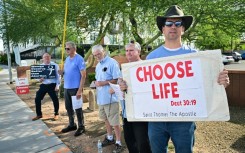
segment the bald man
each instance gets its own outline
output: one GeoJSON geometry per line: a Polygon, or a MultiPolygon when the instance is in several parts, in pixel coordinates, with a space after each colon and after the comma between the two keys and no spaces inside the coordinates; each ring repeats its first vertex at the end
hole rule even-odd
{"type": "Polygon", "coordinates": [[[41,84],[39,89],[36,93],[35,103],[36,107],[36,116],[32,118],[32,122],[33,121],[37,120],[43,117],[41,109],[41,99],[42,101],[47,92],[48,93],[53,102],[54,110],[54,120],[58,120],[59,116],[59,100],[56,93],[59,89],[60,83],[60,76],[58,73],[59,67],[56,63],[52,62],[51,61],[51,57],[49,53],[44,53],[42,57],[43,63],[40,65],[55,65],[55,71],[56,77],[53,79],[40,78],[39,81],[43,84],[41,84]]]}

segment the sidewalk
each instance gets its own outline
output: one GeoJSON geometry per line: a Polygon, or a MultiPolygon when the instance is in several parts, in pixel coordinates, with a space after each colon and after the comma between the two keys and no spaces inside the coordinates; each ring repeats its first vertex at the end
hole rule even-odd
{"type": "Polygon", "coordinates": [[[31,119],[35,114],[10,88],[6,83],[0,81],[0,152],[3,153],[32,153],[36,152],[51,153],[71,153],[70,149],[50,130],[42,120],[38,120],[34,122],[31,119]]]}

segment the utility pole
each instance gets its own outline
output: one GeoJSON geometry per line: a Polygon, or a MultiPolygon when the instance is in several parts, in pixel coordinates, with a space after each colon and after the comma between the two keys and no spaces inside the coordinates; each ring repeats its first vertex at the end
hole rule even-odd
{"type": "Polygon", "coordinates": [[[12,78],[12,71],[11,62],[10,47],[9,42],[8,27],[7,18],[8,18],[6,9],[6,5],[5,0],[1,1],[3,2],[3,6],[4,12],[1,14],[3,14],[4,24],[3,38],[4,50],[6,51],[7,55],[8,62],[9,78],[9,83],[11,84],[13,83],[12,78]]]}

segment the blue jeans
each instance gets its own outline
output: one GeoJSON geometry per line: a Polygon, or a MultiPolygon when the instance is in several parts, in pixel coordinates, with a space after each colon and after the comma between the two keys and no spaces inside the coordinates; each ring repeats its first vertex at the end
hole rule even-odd
{"type": "Polygon", "coordinates": [[[148,125],[148,134],[150,142],[152,153],[167,153],[169,139],[171,138],[172,141],[175,147],[175,152],[178,153],[191,153],[193,152],[194,140],[194,132],[196,128],[196,126],[194,122],[149,122],[148,125]]]}

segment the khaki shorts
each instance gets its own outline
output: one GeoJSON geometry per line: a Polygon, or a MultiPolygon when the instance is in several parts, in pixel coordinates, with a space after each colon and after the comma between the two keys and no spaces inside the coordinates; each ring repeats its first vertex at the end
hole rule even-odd
{"type": "Polygon", "coordinates": [[[119,114],[119,103],[117,102],[113,103],[104,105],[99,105],[99,118],[105,121],[106,120],[108,120],[111,126],[113,126],[120,125],[119,114]]]}

